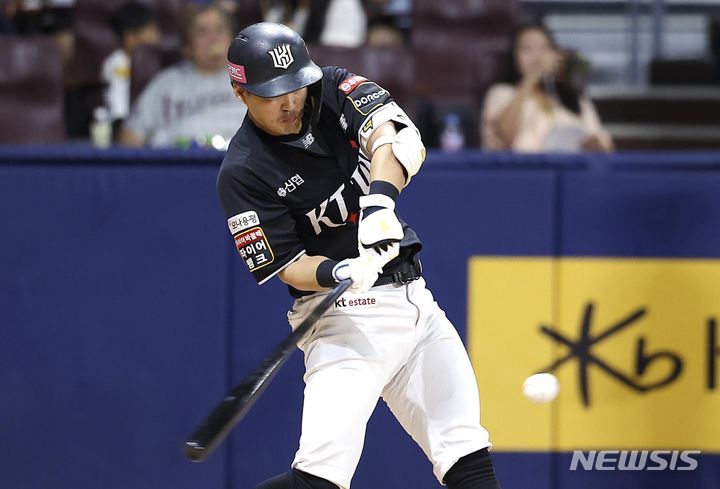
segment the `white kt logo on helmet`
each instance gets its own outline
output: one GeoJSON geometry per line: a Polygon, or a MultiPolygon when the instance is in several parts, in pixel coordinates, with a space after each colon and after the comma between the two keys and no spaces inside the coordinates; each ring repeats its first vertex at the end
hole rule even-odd
{"type": "Polygon", "coordinates": [[[287,69],[294,61],[291,50],[289,44],[284,44],[276,46],[276,47],[267,53],[272,57],[274,67],[281,69],[287,69]]]}

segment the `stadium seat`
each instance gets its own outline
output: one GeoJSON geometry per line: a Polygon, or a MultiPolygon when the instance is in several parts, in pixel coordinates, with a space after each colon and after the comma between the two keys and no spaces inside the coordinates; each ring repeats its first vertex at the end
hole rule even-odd
{"type": "Polygon", "coordinates": [[[482,36],[505,35],[514,28],[520,11],[519,0],[414,0],[413,7],[413,36],[427,28],[441,29],[445,31],[468,30],[482,36]],[[452,29],[448,29],[448,25],[452,25],[452,29]]]}
{"type": "Polygon", "coordinates": [[[98,84],[100,76],[99,72],[102,61],[118,46],[118,42],[107,20],[109,14],[118,2],[112,1],[90,0],[78,0],[76,4],[75,23],[75,55],[69,67],[69,84],[73,86],[81,86],[91,84],[98,84]]]}
{"type": "Polygon", "coordinates": [[[715,81],[715,73],[713,63],[705,59],[653,59],[650,64],[649,71],[649,80],[651,85],[712,85],[715,81]]]}
{"type": "Polygon", "coordinates": [[[263,19],[262,11],[260,7],[260,2],[252,2],[242,1],[238,3],[235,19],[236,25],[236,30],[239,31],[250,25],[262,21],[263,19]]]}
{"type": "MultiPolygon", "coordinates": [[[[77,0],[76,6],[75,23],[76,42],[75,55],[72,59],[65,75],[65,84],[67,92],[68,131],[71,138],[87,137],[93,109],[102,103],[102,94],[104,86],[100,79],[100,72],[103,60],[120,44],[109,23],[109,14],[127,0],[77,0]]],[[[179,47],[179,39],[180,17],[186,2],[182,0],[138,0],[155,8],[163,35],[161,45],[164,51],[177,51],[179,47]]]]}
{"type": "Polygon", "coordinates": [[[0,80],[0,143],[54,143],[62,141],[66,138],[63,117],[63,92],[62,63],[59,50],[50,38],[40,37],[0,37],[0,80]]]}
{"type": "MultiPolygon", "coordinates": [[[[75,21],[76,43],[76,54],[70,67],[70,84],[74,86],[94,85],[99,82],[101,65],[106,56],[119,46],[119,42],[108,21],[108,17],[112,11],[124,2],[124,0],[77,0],[75,21]]],[[[155,8],[163,35],[161,45],[166,49],[178,49],[179,42],[180,17],[186,2],[182,0],[145,0],[144,3],[155,8]]]]}
{"type": "Polygon", "coordinates": [[[440,2],[429,0],[415,0],[413,15],[412,47],[416,63],[416,93],[419,98],[419,126],[430,147],[437,144],[444,114],[454,112],[460,117],[468,146],[477,146],[477,115],[486,91],[496,78],[501,55],[507,48],[519,15],[519,2],[515,0],[444,0],[440,2]]]}
{"type": "Polygon", "coordinates": [[[321,66],[335,65],[344,67],[353,72],[371,79],[390,92],[400,105],[411,115],[414,110],[415,63],[410,48],[392,46],[380,47],[346,48],[317,45],[310,45],[309,50],[314,61],[321,66]]]}

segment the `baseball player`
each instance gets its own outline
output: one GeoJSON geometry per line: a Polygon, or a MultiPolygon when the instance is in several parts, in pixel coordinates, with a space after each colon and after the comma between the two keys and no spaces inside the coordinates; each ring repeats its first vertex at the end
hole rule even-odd
{"type": "Polygon", "coordinates": [[[247,27],[234,38],[228,52],[228,67],[234,94],[248,106],[248,116],[231,142],[218,177],[218,191],[238,253],[260,285],[276,276],[286,284],[295,301],[288,315],[291,325],[296,327],[338,281],[350,278],[353,284],[299,345],[305,355],[306,374],[301,439],[289,472],[262,483],[257,489],[348,489],[361,454],[366,425],[380,396],[431,461],[437,479],[451,489],[499,489],[490,458],[488,433],[479,423],[480,411],[476,380],[460,337],[425,286],[418,257],[422,245],[416,233],[395,215],[395,201],[422,165],[426,153],[417,128],[384,88],[365,78],[338,67],[320,68],[312,62],[302,37],[281,24],[261,23],[247,27]]]}

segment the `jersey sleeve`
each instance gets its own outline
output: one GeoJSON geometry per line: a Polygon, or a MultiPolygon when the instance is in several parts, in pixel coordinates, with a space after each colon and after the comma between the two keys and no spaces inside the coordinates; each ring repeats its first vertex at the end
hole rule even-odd
{"type": "Polygon", "coordinates": [[[323,97],[340,115],[340,123],[348,138],[357,142],[359,138],[359,131],[368,120],[368,116],[383,106],[392,102],[392,97],[388,91],[376,83],[360,75],[356,75],[342,68],[333,66],[323,68],[324,76],[323,97]]]}
{"type": "Polygon", "coordinates": [[[288,209],[282,202],[263,190],[262,183],[247,172],[220,171],[217,183],[217,190],[221,205],[227,216],[228,228],[240,257],[259,284],[264,283],[305,253],[305,249],[300,242],[295,229],[295,222],[288,209]]]}

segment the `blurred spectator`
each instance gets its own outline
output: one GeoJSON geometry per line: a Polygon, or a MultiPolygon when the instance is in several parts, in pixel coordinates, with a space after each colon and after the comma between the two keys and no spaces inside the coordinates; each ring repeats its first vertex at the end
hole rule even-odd
{"type": "Polygon", "coordinates": [[[0,0],[0,35],[12,35],[17,33],[17,30],[14,21],[16,10],[15,0],[0,0]]]}
{"type": "Polygon", "coordinates": [[[68,63],[74,54],[75,42],[75,35],[73,30],[75,10],[75,0],[15,0],[7,12],[14,12],[13,22],[16,33],[22,35],[44,35],[51,36],[60,50],[64,67],[68,63]]]}
{"type": "Polygon", "coordinates": [[[75,54],[76,37],[74,29],[76,0],[0,0],[0,18],[4,15],[5,20],[0,28],[8,34],[23,36],[44,36],[51,39],[57,47],[62,67],[61,81],[64,87],[64,120],[66,133],[70,132],[69,128],[74,114],[71,105],[67,101],[68,94],[69,66],[71,61],[75,54]]]}
{"type": "Polygon", "coordinates": [[[405,44],[410,41],[410,30],[412,23],[412,0],[364,0],[365,9],[368,19],[368,44],[379,45],[397,44],[396,36],[399,32],[405,44]]]}
{"type": "Polygon", "coordinates": [[[237,14],[239,7],[238,0],[212,0],[211,3],[218,7],[222,9],[231,16],[233,16],[237,14]]]}
{"type": "Polygon", "coordinates": [[[370,19],[368,22],[367,44],[374,47],[387,46],[401,46],[405,44],[406,40],[403,31],[398,28],[395,23],[394,18],[387,16],[379,16],[370,19]]]}
{"type": "Polygon", "coordinates": [[[308,44],[320,43],[325,45],[347,47],[359,47],[365,42],[367,30],[367,18],[361,0],[265,0],[263,11],[265,21],[282,23],[290,27],[301,35],[308,44]]]}
{"type": "Polygon", "coordinates": [[[145,45],[154,45],[159,42],[161,35],[157,22],[155,12],[144,4],[132,1],[123,4],[111,13],[109,21],[120,42],[120,47],[113,52],[104,60],[101,70],[101,78],[106,86],[103,96],[105,106],[108,110],[110,118],[113,122],[123,120],[128,116],[130,108],[130,81],[131,57],[138,47],[145,45]]]}
{"type": "Polygon", "coordinates": [[[184,61],[159,73],[142,92],[133,108],[120,134],[119,143],[130,146],[149,145],[153,147],[174,146],[184,147],[193,144],[223,148],[237,130],[245,114],[245,106],[235,100],[227,73],[226,54],[233,35],[232,20],[225,11],[213,5],[207,5],[201,7],[191,6],[181,31],[184,61]]]}
{"type": "Polygon", "coordinates": [[[580,59],[567,53],[561,53],[557,47],[550,32],[540,24],[529,24],[520,28],[512,39],[511,47],[506,60],[506,73],[487,92],[481,118],[483,148],[491,150],[511,150],[520,152],[567,151],[611,151],[614,145],[609,134],[604,130],[591,100],[583,94],[583,71],[588,69],[580,59]]]}
{"type": "Polygon", "coordinates": [[[195,2],[211,3],[224,10],[234,19],[237,30],[241,30],[247,26],[263,21],[262,1],[255,0],[251,1],[245,0],[192,0],[195,2]]]}

